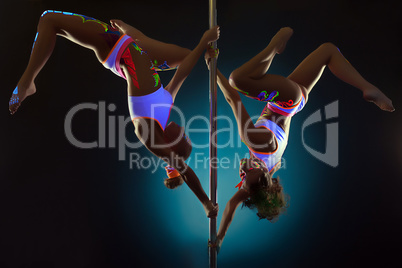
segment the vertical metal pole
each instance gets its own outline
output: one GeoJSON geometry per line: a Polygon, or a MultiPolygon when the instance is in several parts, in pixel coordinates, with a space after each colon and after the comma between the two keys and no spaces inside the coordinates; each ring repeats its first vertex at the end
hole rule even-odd
{"type": "MultiPolygon", "coordinates": [[[[210,62],[209,68],[210,70],[209,76],[210,82],[210,151],[210,192],[209,192],[211,201],[215,204],[217,203],[217,150],[216,146],[217,142],[217,135],[216,137],[217,125],[216,119],[217,113],[217,80],[216,76],[217,70],[216,58],[213,58],[210,62]]],[[[209,0],[209,24],[210,28],[215,27],[217,23],[216,12],[216,0],[209,0]]],[[[216,217],[214,218],[210,218],[209,223],[209,240],[213,243],[215,243],[217,234],[217,221],[216,217]]],[[[217,255],[216,248],[209,247],[209,268],[217,268],[217,255]]],[[[217,45],[215,40],[213,43],[213,48],[216,49],[217,45]]]]}

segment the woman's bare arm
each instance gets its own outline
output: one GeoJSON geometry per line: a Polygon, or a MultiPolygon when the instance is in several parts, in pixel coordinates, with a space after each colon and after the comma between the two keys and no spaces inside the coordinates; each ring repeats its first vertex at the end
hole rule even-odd
{"type": "Polygon", "coordinates": [[[234,217],[235,211],[240,204],[241,203],[249,197],[249,193],[246,191],[242,189],[238,190],[228,202],[225,207],[217,236],[217,238],[216,245],[219,249],[220,247],[229,227],[234,217]]]}
{"type": "MultiPolygon", "coordinates": [[[[226,100],[231,107],[236,120],[240,137],[247,145],[258,148],[271,144],[273,141],[273,135],[270,131],[263,129],[255,127],[245,107],[242,102],[239,94],[236,89],[232,87],[226,77],[217,69],[217,82],[221,90],[224,95],[226,100]]],[[[205,59],[207,67],[209,68],[209,62],[211,58],[218,57],[216,56],[220,53],[211,48],[209,48],[205,54],[205,59]]]]}
{"type": "Polygon", "coordinates": [[[214,41],[219,38],[219,27],[217,26],[213,28],[206,31],[202,37],[199,43],[184,59],[178,68],[175,74],[169,84],[165,87],[167,91],[169,91],[174,99],[176,95],[182,84],[190,73],[197,62],[199,58],[207,47],[209,43],[214,41]]]}
{"type": "Polygon", "coordinates": [[[257,149],[263,146],[267,146],[274,141],[272,132],[265,129],[255,128],[254,124],[251,119],[246,109],[241,100],[239,93],[230,85],[228,81],[218,69],[217,72],[217,80],[218,84],[228,103],[231,107],[237,123],[240,137],[247,145],[257,149]]]}

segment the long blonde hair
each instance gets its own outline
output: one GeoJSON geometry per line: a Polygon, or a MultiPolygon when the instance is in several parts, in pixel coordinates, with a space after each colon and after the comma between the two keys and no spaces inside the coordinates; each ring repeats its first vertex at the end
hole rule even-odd
{"type": "Polygon", "coordinates": [[[275,222],[278,218],[281,213],[285,212],[289,205],[289,199],[288,195],[284,193],[283,188],[279,182],[279,177],[277,178],[272,178],[272,184],[261,188],[254,192],[248,199],[243,202],[243,207],[247,207],[251,209],[257,209],[257,215],[261,221],[261,219],[266,219],[271,222],[275,222]]]}

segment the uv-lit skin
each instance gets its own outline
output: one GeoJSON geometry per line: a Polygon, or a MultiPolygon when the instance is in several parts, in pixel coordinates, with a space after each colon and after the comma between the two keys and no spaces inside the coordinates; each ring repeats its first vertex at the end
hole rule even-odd
{"type": "MultiPolygon", "coordinates": [[[[303,60],[295,70],[287,77],[266,73],[275,55],[283,52],[287,42],[293,34],[293,29],[286,27],[279,30],[265,49],[231,73],[229,82],[218,70],[217,78],[218,84],[233,112],[237,122],[240,137],[252,150],[269,153],[275,151],[276,146],[272,132],[265,128],[256,129],[240,98],[238,92],[252,98],[260,100],[274,92],[280,93],[274,96],[275,101],[295,103],[300,100],[302,92],[307,100],[309,94],[327,66],[334,75],[341,80],[355,87],[361,91],[365,100],[375,103],[382,110],[392,112],[394,108],[390,99],[376,87],[364,79],[358,72],[344,57],[336,46],[330,43],[324,43],[303,60]]],[[[211,246],[220,247],[234,216],[236,208],[251,195],[259,187],[259,179],[264,172],[261,168],[250,168],[253,164],[254,158],[250,158],[247,163],[249,167],[239,171],[245,173],[246,179],[243,187],[236,192],[225,207],[217,236],[217,242],[211,246]]],[[[291,117],[287,117],[268,110],[261,116],[276,123],[288,134],[291,121],[291,117]]],[[[217,56],[215,51],[211,49],[205,55],[207,63],[211,57],[217,56]]],[[[272,177],[279,167],[269,171],[272,186],[272,177]]]]}
{"type": "MultiPolygon", "coordinates": [[[[141,96],[149,94],[159,89],[161,84],[156,83],[155,72],[151,67],[156,63],[173,67],[179,66],[172,79],[164,88],[172,95],[173,101],[182,84],[193,68],[199,58],[207,47],[207,44],[219,39],[219,26],[205,32],[196,47],[192,50],[161,42],[148,37],[137,29],[119,20],[110,20],[111,26],[100,21],[79,14],[51,11],[47,11],[41,16],[38,26],[38,30],[28,65],[11,96],[9,107],[11,114],[15,113],[26,98],[36,92],[34,80],[51,55],[56,43],[57,36],[61,36],[69,40],[93,51],[100,62],[104,61],[112,48],[110,42],[116,34],[126,34],[132,37],[137,44],[148,53],[142,53],[132,45],[128,47],[132,60],[135,64],[137,80],[138,84],[134,84],[130,72],[125,64],[120,64],[127,78],[127,91],[129,96],[141,96]]],[[[204,191],[194,171],[166,145],[164,138],[164,132],[162,128],[151,128],[152,120],[147,118],[143,118],[133,121],[136,135],[152,153],[165,160],[179,172],[187,184],[201,202],[208,217],[216,216],[218,207],[213,205],[204,191]]],[[[173,128],[179,128],[178,133],[183,133],[178,125],[173,124],[173,128]]]]}

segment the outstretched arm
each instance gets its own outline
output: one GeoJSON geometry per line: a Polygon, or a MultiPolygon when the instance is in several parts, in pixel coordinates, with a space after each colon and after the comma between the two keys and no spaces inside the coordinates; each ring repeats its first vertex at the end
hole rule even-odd
{"type": "MultiPolygon", "coordinates": [[[[224,95],[226,100],[232,107],[233,109],[234,104],[241,103],[241,101],[240,97],[238,93],[229,83],[225,76],[218,70],[217,71],[217,82],[221,90],[224,95]]],[[[210,59],[213,58],[217,58],[219,54],[219,49],[215,50],[211,47],[209,47],[204,56],[207,67],[209,68],[210,59]]]]}
{"type": "Polygon", "coordinates": [[[217,80],[219,87],[224,95],[226,100],[231,107],[234,115],[237,122],[239,134],[243,141],[249,141],[253,132],[249,132],[255,129],[254,125],[245,107],[242,102],[240,97],[237,91],[232,87],[230,85],[227,79],[222,74],[218,69],[217,71],[217,80]]]}
{"type": "Polygon", "coordinates": [[[216,246],[218,249],[218,251],[226,234],[229,227],[233,219],[235,212],[235,211],[240,204],[241,203],[249,197],[249,193],[242,189],[240,189],[240,190],[236,192],[226,205],[226,206],[224,210],[222,218],[217,236],[216,246]]]}
{"type": "Polygon", "coordinates": [[[169,91],[174,99],[176,95],[182,84],[187,77],[190,73],[197,62],[199,58],[207,47],[208,43],[215,41],[219,38],[219,25],[213,28],[206,31],[202,37],[199,43],[184,59],[178,68],[175,74],[169,84],[165,87],[167,91],[169,91]]]}
{"type": "Polygon", "coordinates": [[[232,87],[230,85],[227,79],[223,76],[219,70],[217,72],[218,77],[217,80],[219,86],[227,101],[231,107],[235,117],[238,127],[239,134],[241,139],[248,145],[254,147],[254,145],[258,146],[262,146],[270,144],[274,141],[272,132],[265,129],[256,129],[246,109],[241,100],[239,93],[232,87]]]}
{"type": "MultiPolygon", "coordinates": [[[[229,83],[225,76],[217,69],[217,82],[221,90],[224,95],[226,100],[231,107],[237,123],[240,137],[247,145],[251,146],[256,145],[260,148],[262,148],[258,146],[264,146],[270,144],[274,141],[272,132],[268,130],[255,127],[245,107],[242,102],[239,94],[229,83]]],[[[209,66],[209,58],[216,57],[216,53],[213,49],[209,49],[205,54],[205,58],[207,66],[209,66]]]]}
{"type": "Polygon", "coordinates": [[[193,170],[186,164],[184,160],[173,151],[167,144],[164,138],[163,134],[163,130],[160,128],[155,128],[152,133],[152,138],[148,135],[151,131],[143,126],[151,126],[151,119],[141,119],[147,121],[139,122],[135,125],[136,133],[137,137],[141,140],[148,150],[161,159],[177,170],[183,179],[202,204],[206,213],[207,217],[216,217],[218,210],[218,206],[213,204],[205,192],[197,176],[193,170]]]}

